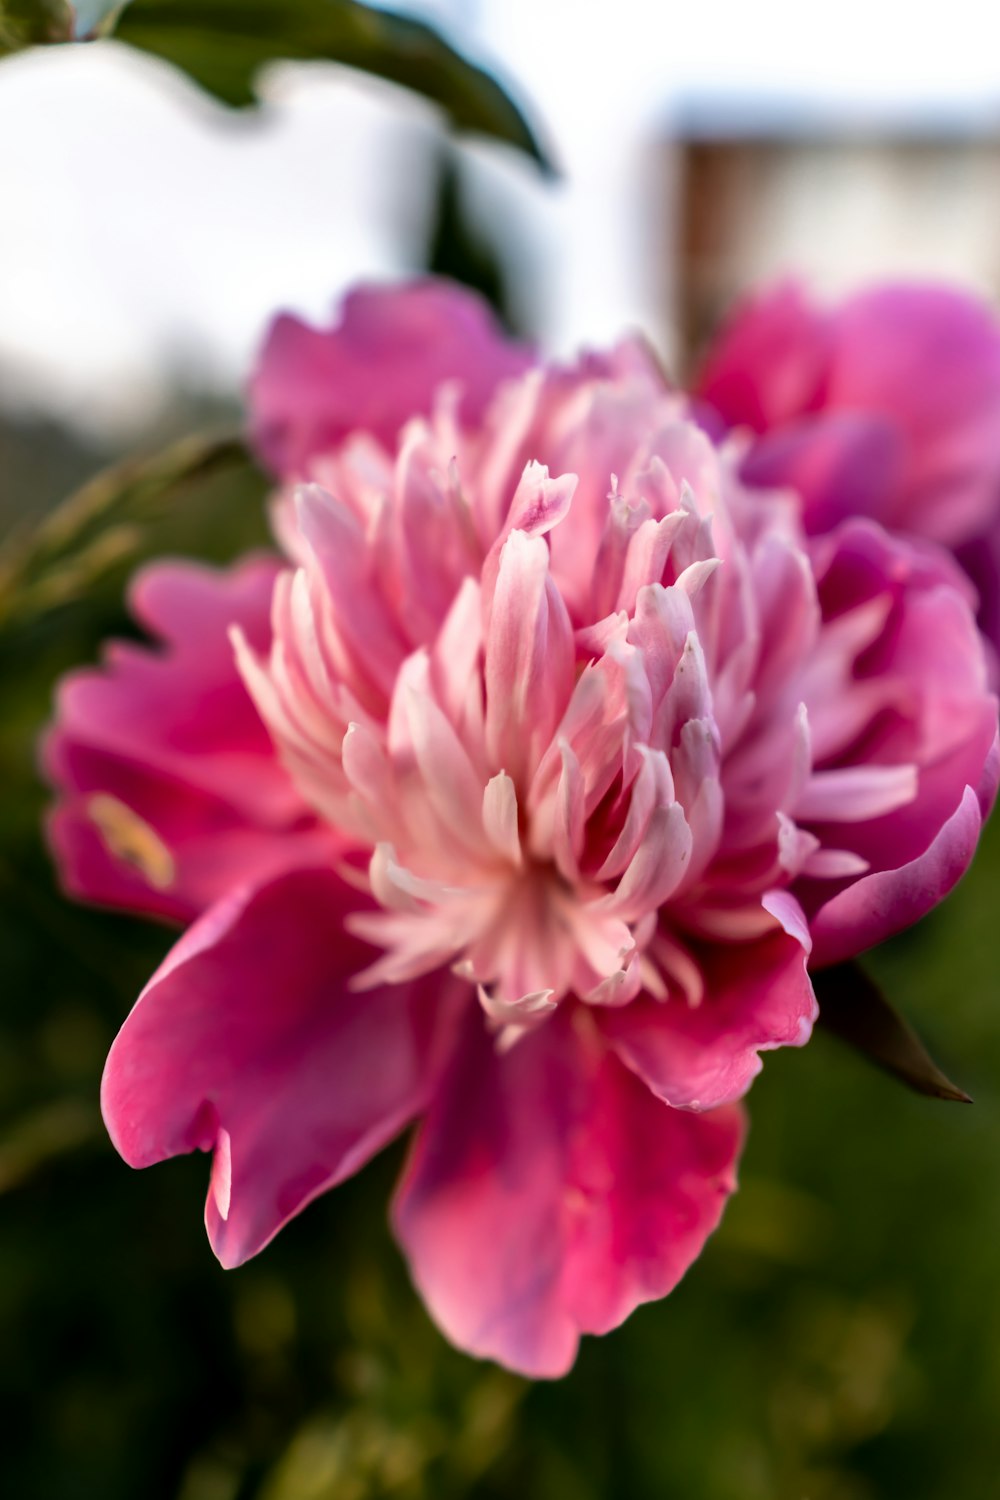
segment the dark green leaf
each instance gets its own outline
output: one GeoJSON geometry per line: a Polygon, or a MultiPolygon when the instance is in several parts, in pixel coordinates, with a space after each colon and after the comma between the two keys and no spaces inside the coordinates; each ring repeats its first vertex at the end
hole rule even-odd
{"type": "Polygon", "coordinates": [[[812,977],[820,1007],[820,1023],[828,1030],[864,1054],[872,1061],[921,1094],[944,1100],[971,1103],[970,1097],[949,1080],[933,1060],[913,1030],[891,1005],[874,982],[857,963],[844,963],[819,972],[812,977]]]}
{"type": "Polygon", "coordinates": [[[329,60],[371,73],[420,93],[443,109],[454,129],[487,135],[518,147],[546,166],[539,143],[520,111],[493,77],[458,54],[428,25],[350,0],[134,0],[124,9],[116,29],[116,37],[177,65],[217,99],[236,107],[256,102],[255,81],[260,67],[273,60],[329,60]]]}
{"type": "Polygon", "coordinates": [[[488,236],[484,234],[466,208],[454,149],[447,145],[441,155],[437,185],[435,211],[426,257],[426,265],[429,272],[472,287],[490,303],[509,332],[516,336],[527,336],[528,330],[518,327],[512,313],[509,279],[502,259],[488,236]]]}

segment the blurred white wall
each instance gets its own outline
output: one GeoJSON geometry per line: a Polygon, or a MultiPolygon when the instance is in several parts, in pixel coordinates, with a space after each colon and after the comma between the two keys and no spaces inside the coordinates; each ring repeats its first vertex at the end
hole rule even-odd
{"type": "Polygon", "coordinates": [[[144,422],[178,375],[207,391],[237,388],[270,313],[280,306],[325,318],[339,288],[361,277],[399,276],[409,271],[428,231],[426,181],[438,127],[432,109],[395,90],[328,67],[274,68],[268,78],[266,107],[258,114],[235,115],[210,102],[167,67],[113,43],[31,52],[0,63],[0,137],[5,143],[0,200],[0,401],[50,411],[77,424],[114,432],[144,422]]]}

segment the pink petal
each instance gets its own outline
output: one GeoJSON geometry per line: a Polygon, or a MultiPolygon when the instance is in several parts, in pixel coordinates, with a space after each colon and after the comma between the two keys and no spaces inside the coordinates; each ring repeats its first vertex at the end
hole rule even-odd
{"type": "Polygon", "coordinates": [[[506,519],[492,544],[482,567],[481,582],[486,598],[492,598],[495,590],[501,555],[508,538],[514,530],[531,537],[547,535],[568,515],[577,483],[577,477],[570,473],[551,479],[547,467],[533,460],[526,465],[510,504],[506,519]]]}
{"type": "Polygon", "coordinates": [[[914,765],[856,765],[813,772],[792,810],[801,821],[826,822],[866,822],[912,804],[918,792],[918,771],[914,765]]]}
{"type": "Polygon", "coordinates": [[[654,911],[666,901],[679,885],[692,854],[692,834],[680,804],[675,802],[667,806],[658,806],[653,810],[635,853],[613,893],[604,898],[602,905],[629,921],[635,921],[654,911]]]}
{"type": "Polygon", "coordinates": [[[514,495],[505,525],[499,539],[500,545],[513,530],[519,530],[530,536],[547,534],[568,515],[578,478],[571,473],[550,479],[548,469],[535,460],[527,464],[514,495]]]}
{"type": "Polygon", "coordinates": [[[251,426],[255,444],[269,466],[283,478],[304,476],[312,458],[331,449],[353,430],[368,431],[392,451],[401,426],[415,414],[429,415],[437,389],[446,381],[458,381],[463,393],[461,416],[468,424],[478,420],[499,382],[522,373],[530,363],[530,351],[504,338],[487,306],[475,294],[448,283],[426,280],[398,287],[363,286],[346,297],[339,323],[320,331],[287,314],[278,318],[269,331],[250,390],[251,426]]]}
{"type": "Polygon", "coordinates": [[[438,821],[444,837],[473,852],[481,850],[483,842],[481,821],[483,790],[465,747],[431,692],[431,669],[426,653],[419,651],[405,661],[398,675],[390,711],[388,737],[390,754],[400,773],[411,768],[419,772],[419,791],[410,793],[411,799],[419,798],[438,821]]]}
{"type": "Polygon", "coordinates": [[[369,961],[372,951],[342,930],[342,917],[357,898],[332,871],[317,869],[293,872],[259,888],[245,887],[207,913],[179,942],[144,991],[112,1046],[103,1081],[102,1107],[114,1145],[136,1168],[197,1149],[223,1148],[205,1211],[212,1246],[225,1266],[235,1266],[256,1253],[313,1197],[356,1171],[422,1108],[431,1087],[456,983],[449,979],[358,995],[348,989],[349,979],[369,961]]]}
{"type": "Polygon", "coordinates": [[[523,858],[518,823],[518,804],[513,782],[509,776],[502,772],[491,778],[483,792],[482,809],[482,820],[483,828],[492,847],[516,868],[522,868],[523,858]]]}
{"type": "Polygon", "coordinates": [[[330,829],[310,823],[288,830],[260,830],[249,827],[224,804],[115,760],[77,753],[72,762],[77,775],[95,787],[114,786],[114,795],[98,789],[63,801],[50,812],[45,828],[66,892],[83,901],[185,924],[233,889],[249,880],[262,882],[290,868],[323,862],[333,864],[344,851],[343,841],[330,829]]]}
{"type": "Polygon", "coordinates": [[[967,870],[976,849],[984,817],[979,795],[967,786],[958,807],[923,854],[899,868],[879,871],[855,881],[818,910],[811,923],[814,943],[814,960],[817,966],[839,962],[862,952],[916,922],[942,900],[967,870]]]}
{"type": "Polygon", "coordinates": [[[297,803],[293,789],[275,761],[273,747],[234,667],[227,629],[235,622],[262,647],[268,641],[271,598],[280,563],[268,557],[249,557],[228,571],[188,562],[155,564],[137,573],[129,593],[135,617],[162,640],[162,650],[131,643],[112,643],[103,669],[72,673],[59,685],[57,723],[65,741],[119,756],[218,796],[249,813],[283,817],[297,803]]]}
{"type": "Polygon", "coordinates": [[[338,633],[349,656],[351,686],[364,699],[372,690],[388,699],[405,653],[405,644],[388,607],[373,585],[371,565],[362,528],[349,509],[317,485],[307,485],[296,492],[300,531],[313,555],[331,605],[338,633]]]}
{"type": "Polygon", "coordinates": [[[801,287],[790,281],[762,291],[738,306],[709,349],[697,381],[696,393],[722,415],[730,427],[746,426],[761,433],[801,413],[817,409],[822,399],[831,334],[827,317],[814,307],[801,287]]]}
{"type": "Polygon", "coordinates": [[[965,293],[937,285],[885,285],[852,298],[839,312],[829,374],[828,400],[830,407],[878,413],[893,422],[905,443],[905,461],[893,505],[880,513],[885,522],[952,545],[995,524],[1000,512],[1000,432],[995,415],[1000,405],[1000,325],[990,307],[965,293]]]}
{"type": "Polygon", "coordinates": [[[503,546],[493,597],[485,646],[486,744],[491,761],[523,785],[549,744],[573,688],[573,636],[566,608],[548,570],[549,553],[544,539],[513,531],[503,546]]]}
{"type": "Polygon", "coordinates": [[[702,1117],[668,1109],[607,1051],[587,1017],[562,1010],[499,1057],[480,1026],[470,1025],[414,1146],[394,1207],[394,1224],[428,1308],[451,1340],[475,1355],[491,1358],[532,1377],[556,1377],[572,1365],[581,1333],[603,1333],[620,1324],[639,1303],[662,1296],[675,1286],[719,1221],[726,1197],[735,1185],[734,1170],[743,1135],[742,1115],[733,1108],[702,1117]]]}
{"type": "Polygon", "coordinates": [[[622,874],[634,858],[649,825],[654,808],[668,806],[674,801],[674,785],[669,760],[664,752],[643,746],[639,750],[641,761],[640,769],[631,789],[627,813],[616,841],[596,873],[598,880],[609,880],[622,874]]]}
{"type": "Polygon", "coordinates": [[[750,450],[740,472],[747,482],[765,488],[790,487],[803,498],[803,518],[810,534],[821,534],[851,516],[880,516],[903,471],[904,444],[890,419],[858,411],[814,413],[791,421],[760,437],[750,450]]]}
{"type": "Polygon", "coordinates": [[[161,639],[162,646],[112,645],[103,668],[71,673],[58,688],[56,720],[42,747],[45,774],[62,795],[49,821],[49,833],[66,887],[83,899],[180,920],[190,919],[237,882],[266,876],[340,846],[332,834],[320,833],[282,766],[235,667],[227,630],[235,622],[258,647],[266,647],[277,560],[251,557],[225,572],[194,563],[161,563],[139,572],[131,590],[135,615],[161,639]]]}
{"type": "MultiPolygon", "coordinates": [[[[949,582],[935,583],[936,559],[931,549],[894,538],[872,522],[851,522],[823,542],[834,557],[820,584],[825,603],[842,600],[849,608],[891,587],[899,596],[887,628],[862,659],[857,678],[862,686],[880,678],[896,683],[900,706],[879,716],[879,736],[868,749],[869,766],[821,772],[813,779],[822,794],[818,804],[811,786],[796,815],[804,818],[807,807],[824,844],[851,850],[869,862],[873,871],[902,867],[923,855],[959,806],[967,786],[980,787],[996,732],[996,700],[989,694],[983,644],[965,599],[949,582]],[[880,810],[866,795],[857,803],[858,821],[838,821],[850,816],[850,782],[855,777],[875,794],[879,777],[885,777],[887,794],[894,774],[893,764],[911,763],[917,771],[916,795],[893,809],[890,801],[880,810]],[[838,807],[836,794],[838,780],[845,795],[838,807]]],[[[824,902],[836,894],[825,889],[819,897],[824,902]]]]}
{"type": "Polygon", "coordinates": [[[802,1046],[808,1039],[818,1010],[806,969],[808,950],[800,939],[788,932],[773,932],[755,942],[730,945],[717,944],[698,950],[705,991],[699,1005],[692,1007],[676,994],[664,1002],[641,997],[625,1008],[601,1013],[601,1027],[623,1059],[661,1099],[678,1108],[710,1109],[743,1096],[762,1066],[759,1053],[782,1046],[802,1046]]]}

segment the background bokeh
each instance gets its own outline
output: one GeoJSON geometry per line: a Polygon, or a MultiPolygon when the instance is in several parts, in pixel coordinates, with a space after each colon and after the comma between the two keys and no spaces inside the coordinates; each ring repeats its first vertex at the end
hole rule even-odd
{"type": "MultiPolygon", "coordinates": [[[[874,953],[869,967],[975,1105],[944,1105],[913,1096],[820,1033],[805,1051],[771,1055],[751,1097],[752,1127],[740,1187],[721,1228],[677,1292],[604,1340],[585,1340],[576,1369],[561,1383],[532,1385],[450,1350],[427,1319],[386,1229],[385,1208],[402,1145],[312,1207],[249,1266],[224,1274],[212,1259],[200,1220],[208,1166],[201,1156],[130,1174],[104,1137],[96,1102],[104,1053],[134,997],[172,939],[164,928],[72,907],[59,897],[38,830],[47,795],[35,776],[35,743],[58,672],[94,657],[106,635],[133,633],[120,601],[127,574],[140,557],[172,551],[223,560],[266,538],[263,477],[240,463],[143,512],[112,553],[64,580],[46,607],[0,623],[0,1409],[5,1413],[2,1489],[19,1500],[429,1500],[986,1500],[1000,1472],[1000,984],[997,965],[1000,827],[993,826],[965,883],[921,928],[874,953]]],[[[555,183],[504,148],[453,143],[430,108],[395,89],[322,67],[273,69],[258,115],[232,117],[162,66],[109,43],[0,61],[0,132],[9,142],[0,207],[0,531],[28,530],[104,462],[237,417],[239,384],[268,311],[281,302],[319,317],[346,280],[437,267],[484,286],[510,321],[559,349],[638,321],[679,368],[741,284],[795,266],[830,291],[891,270],[949,275],[994,296],[1000,288],[1000,84],[988,35],[951,44],[911,26],[906,59],[890,47],[908,11],[868,5],[864,50],[833,34],[819,62],[789,6],[755,8],[760,36],[707,15],[677,43],[649,6],[618,0],[610,66],[609,26],[556,2],[421,6],[513,87],[564,171],[555,183]],[[574,68],[559,55],[574,15],[574,68]]]]}

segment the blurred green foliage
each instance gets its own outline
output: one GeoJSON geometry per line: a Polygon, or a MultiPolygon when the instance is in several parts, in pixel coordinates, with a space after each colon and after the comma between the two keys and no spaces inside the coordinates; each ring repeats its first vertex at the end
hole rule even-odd
{"type": "Polygon", "coordinates": [[[31,45],[63,42],[71,39],[73,35],[74,12],[70,0],[0,0],[0,56],[31,45]]]}
{"type": "Polygon", "coordinates": [[[187,489],[216,474],[247,471],[252,463],[237,433],[180,438],[164,450],[107,467],[85,483],[41,521],[22,517],[0,542],[0,633],[91,595],[100,580],[122,563],[132,563],[143,550],[150,520],[175,508],[187,489]]]}
{"type": "MultiPolygon", "coordinates": [[[[388,1233],[384,1213],[403,1145],[306,1210],[254,1263],[226,1274],[213,1261],[200,1220],[208,1163],[199,1155],[134,1175],[116,1157],[98,1120],[98,1083],[108,1042],[172,935],[165,929],[68,905],[57,893],[38,829],[46,797],[34,774],[35,744],[57,672],[96,655],[101,638],[133,629],[122,613],[123,560],[48,611],[17,617],[0,639],[2,819],[0,841],[0,1406],[5,1414],[4,1493],[31,1500],[675,1500],[986,1500],[1000,1471],[1000,1297],[995,1266],[1000,1224],[1000,1015],[996,974],[1000,827],[992,827],[972,873],[945,906],[915,932],[874,954],[874,974],[976,1101],[969,1109],[912,1096],[825,1035],[801,1052],[771,1054],[750,1099],[753,1124],[739,1193],[706,1253],[671,1299],[643,1309],[608,1339],[585,1341],[577,1366],[562,1383],[532,1385],[448,1348],[424,1314],[388,1233]]],[[[261,479],[240,466],[206,476],[142,514],[135,555],[179,550],[222,559],[264,539],[261,479]]]]}

